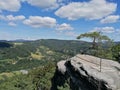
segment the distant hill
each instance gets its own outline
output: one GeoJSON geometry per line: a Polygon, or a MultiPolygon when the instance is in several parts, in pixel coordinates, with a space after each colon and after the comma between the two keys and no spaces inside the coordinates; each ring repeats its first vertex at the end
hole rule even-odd
{"type": "Polygon", "coordinates": [[[0,41],[0,48],[7,48],[12,47],[12,44],[11,44],[6,41],[0,41]]]}
{"type": "Polygon", "coordinates": [[[45,39],[41,40],[40,39],[41,44],[50,48],[53,50],[58,51],[62,53],[67,52],[65,53],[69,52],[68,53],[72,52],[73,54],[73,52],[76,53],[80,52],[80,50],[85,49],[83,50],[88,49],[88,48],[91,44],[92,43],[83,41],[71,40],[63,40],[49,39],[43,40],[45,39]]]}
{"type": "Polygon", "coordinates": [[[118,42],[113,42],[116,44],[120,44],[120,41],[116,41],[118,42]]]}
{"type": "Polygon", "coordinates": [[[22,39],[19,39],[15,40],[9,40],[9,42],[23,42],[34,41],[32,40],[28,40],[22,39]]]}
{"type": "MultiPolygon", "coordinates": [[[[48,39],[41,39],[39,40],[32,41],[26,40],[22,40],[8,41],[4,41],[0,42],[0,72],[4,72],[4,71],[8,70],[12,71],[22,69],[27,69],[39,66],[41,63],[44,64],[45,64],[46,61],[51,61],[58,62],[58,61],[72,57],[77,54],[80,53],[86,53],[90,55],[94,55],[92,54],[97,53],[95,51],[90,49],[90,48],[92,44],[91,42],[80,41],[76,40],[66,40],[48,39]]],[[[106,58],[110,56],[109,53],[107,57],[106,55],[106,58]]],[[[103,53],[105,53],[110,52],[106,50],[107,51],[103,53]]]]}
{"type": "Polygon", "coordinates": [[[66,58],[71,57],[78,53],[80,53],[80,50],[85,50],[91,43],[86,42],[82,41],[70,40],[65,40],[47,39],[43,39],[39,40],[31,41],[22,40],[8,41],[0,42],[0,64],[1,62],[0,72],[4,72],[4,71],[8,70],[12,71],[22,69],[27,69],[31,68],[36,67],[43,64],[47,61],[54,61],[56,62],[66,58]]]}

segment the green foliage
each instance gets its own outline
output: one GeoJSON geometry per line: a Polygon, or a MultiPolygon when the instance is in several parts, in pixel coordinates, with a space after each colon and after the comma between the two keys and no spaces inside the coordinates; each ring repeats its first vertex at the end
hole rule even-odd
{"type": "Polygon", "coordinates": [[[49,48],[53,51],[58,52],[63,55],[69,56],[70,57],[76,55],[78,53],[80,53],[80,50],[83,50],[92,44],[87,42],[82,41],[68,40],[57,40],[51,39],[49,40],[41,40],[41,44],[44,46],[48,47],[49,48]]]}
{"type": "Polygon", "coordinates": [[[92,32],[88,33],[85,33],[78,36],[77,39],[80,39],[85,37],[95,39],[93,38],[97,38],[101,35],[100,34],[99,32],[92,32]]]}
{"type": "Polygon", "coordinates": [[[6,63],[0,63],[0,72],[7,72],[20,70],[25,69],[31,69],[35,67],[37,67],[41,65],[41,66],[47,63],[46,62],[45,60],[34,60],[26,59],[22,59],[18,61],[14,64],[9,63],[5,62],[6,63]]]}
{"type": "Polygon", "coordinates": [[[87,50],[87,54],[93,55],[99,57],[103,58],[112,59],[112,55],[111,48],[113,44],[112,41],[108,36],[104,35],[103,35],[99,32],[92,32],[88,33],[85,33],[78,36],[77,39],[86,38],[84,37],[89,38],[93,40],[92,43],[92,47],[88,46],[91,47],[87,50]]]}
{"type": "Polygon", "coordinates": [[[106,36],[101,34],[100,32],[91,32],[87,33],[81,34],[76,38],[78,39],[85,38],[89,38],[93,40],[92,43],[92,48],[95,49],[98,47],[97,42],[104,40],[110,41],[108,40],[110,40],[109,37],[106,36]]]}
{"type": "Polygon", "coordinates": [[[65,48],[61,49],[63,47],[60,47],[61,51],[56,49],[60,46],[57,46],[59,44],[55,43],[58,41],[56,41],[53,43],[50,41],[49,45],[52,45],[52,47],[49,47],[48,44],[46,44],[48,40],[41,40],[37,41],[23,42],[22,44],[18,45],[16,45],[16,42],[12,42],[10,43],[13,43],[13,46],[9,48],[0,48],[0,72],[4,72],[8,71],[7,72],[19,70],[24,69],[30,69],[36,67],[45,65],[46,61],[52,61],[56,62],[60,60],[65,59],[66,59],[68,55],[69,57],[72,56],[72,51],[71,49],[71,54],[70,56],[67,50],[69,49],[68,47],[64,53],[60,52],[65,50],[63,49],[65,48]],[[56,47],[57,48],[53,49],[55,44],[57,44],[56,47]],[[37,58],[40,57],[42,58],[37,58]],[[31,54],[32,52],[32,56],[31,54]],[[34,58],[33,56],[34,54],[34,58]],[[14,44],[15,43],[15,46],[14,44]]]}
{"type": "Polygon", "coordinates": [[[93,41],[95,38],[95,41],[102,40],[110,40],[109,37],[106,36],[101,34],[100,32],[91,32],[87,33],[81,34],[76,38],[79,39],[87,37],[85,38],[91,38],[93,41]]]}
{"type": "Polygon", "coordinates": [[[55,64],[51,62],[47,62],[45,66],[42,66],[37,68],[31,69],[27,75],[22,74],[14,75],[14,76],[10,78],[10,77],[5,79],[5,80],[0,82],[0,89],[3,90],[39,90],[41,87],[41,90],[50,90],[51,84],[51,78],[53,77],[55,70],[55,64]]]}
{"type": "Polygon", "coordinates": [[[68,82],[66,81],[64,85],[62,86],[58,86],[57,89],[60,90],[70,90],[70,86],[68,82]]]}
{"type": "Polygon", "coordinates": [[[1,42],[0,43],[0,48],[8,48],[12,47],[12,44],[8,42],[3,41],[1,42]]]}
{"type": "Polygon", "coordinates": [[[3,83],[0,83],[0,89],[3,90],[33,90],[34,88],[34,86],[31,81],[32,81],[32,77],[31,79],[28,75],[18,74],[20,75],[16,75],[1,82],[3,83]]]}
{"type": "Polygon", "coordinates": [[[36,86],[35,90],[39,90],[37,89],[41,88],[41,90],[50,90],[51,86],[51,80],[54,74],[55,70],[55,64],[50,62],[48,64],[40,68],[38,68],[34,70],[31,70],[33,71],[29,73],[32,75],[33,79],[33,84],[37,85],[36,86]]]}
{"type": "Polygon", "coordinates": [[[117,44],[112,47],[112,51],[113,59],[116,59],[114,60],[119,61],[120,57],[120,43],[118,44],[117,44]]]}

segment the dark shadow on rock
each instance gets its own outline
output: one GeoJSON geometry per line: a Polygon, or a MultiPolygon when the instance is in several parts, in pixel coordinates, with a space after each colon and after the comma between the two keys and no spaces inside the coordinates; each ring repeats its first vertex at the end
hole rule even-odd
{"type": "Polygon", "coordinates": [[[64,75],[59,71],[56,69],[55,73],[52,79],[51,78],[52,86],[50,90],[58,90],[57,86],[58,88],[58,86],[62,86],[66,83],[65,82],[68,78],[68,76],[66,72],[64,75]]]}
{"type": "Polygon", "coordinates": [[[70,90],[110,90],[112,89],[108,89],[106,86],[106,82],[102,81],[100,81],[89,75],[88,75],[87,71],[85,71],[83,67],[80,67],[80,68],[83,73],[84,71],[86,75],[85,76],[81,74],[81,72],[77,70],[74,70],[76,69],[72,66],[70,61],[66,61],[65,65],[67,69],[66,73],[63,75],[60,71],[56,69],[56,71],[54,75],[54,76],[51,81],[52,83],[52,85],[51,90],[58,90],[57,86],[58,88],[58,86],[62,86],[64,85],[66,80],[69,78],[69,83],[68,83],[70,87],[70,90]]]}

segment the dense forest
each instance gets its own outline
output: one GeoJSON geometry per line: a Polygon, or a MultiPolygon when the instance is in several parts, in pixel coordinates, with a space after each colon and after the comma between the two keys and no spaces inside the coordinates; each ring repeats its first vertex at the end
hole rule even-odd
{"type": "MultiPolygon", "coordinates": [[[[40,39],[42,40],[30,41],[0,41],[0,89],[3,90],[39,90],[40,86],[42,90],[50,90],[51,84],[51,80],[55,71],[55,66],[58,61],[67,59],[79,53],[83,53],[93,55],[104,58],[107,58],[113,60],[119,61],[120,57],[120,44],[119,42],[111,43],[106,43],[104,42],[101,47],[102,48],[98,48],[98,50],[94,50],[90,48],[92,44],[91,42],[80,41],[74,40],[64,40],[46,39],[40,39]]],[[[61,90],[66,90],[63,86],[64,89],[61,90]]]]}

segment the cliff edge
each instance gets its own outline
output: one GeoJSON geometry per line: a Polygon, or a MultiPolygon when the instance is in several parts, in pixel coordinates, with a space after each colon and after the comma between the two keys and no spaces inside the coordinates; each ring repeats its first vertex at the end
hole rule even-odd
{"type": "Polygon", "coordinates": [[[104,59],[100,59],[100,58],[88,55],[83,55],[79,54],[73,57],[68,60],[64,60],[57,63],[57,68],[53,78],[52,79],[52,85],[51,90],[58,90],[58,87],[64,87],[64,86],[66,82],[68,86],[69,84],[69,89],[72,90],[120,90],[120,64],[117,62],[110,60],[104,59]]]}

